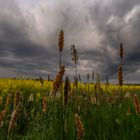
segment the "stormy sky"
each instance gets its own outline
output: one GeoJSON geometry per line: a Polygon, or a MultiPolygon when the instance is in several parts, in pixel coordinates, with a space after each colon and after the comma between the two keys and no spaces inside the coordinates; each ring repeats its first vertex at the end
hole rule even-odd
{"type": "Polygon", "coordinates": [[[49,73],[53,78],[59,69],[59,55],[57,41],[59,31],[62,29],[64,30],[65,39],[64,50],[62,55],[63,63],[66,67],[66,75],[72,76],[74,73],[74,65],[71,59],[70,45],[75,44],[79,57],[77,68],[78,66],[78,71],[82,76],[84,80],[87,73],[94,71],[99,73],[102,80],[104,80],[106,75],[109,75],[110,80],[117,83],[117,71],[120,60],[119,55],[119,45],[122,41],[124,45],[124,57],[123,64],[124,82],[126,83],[131,82],[140,83],[140,0],[0,0],[0,77],[23,77],[21,76],[30,77],[38,77],[41,75],[45,78],[49,73]]]}

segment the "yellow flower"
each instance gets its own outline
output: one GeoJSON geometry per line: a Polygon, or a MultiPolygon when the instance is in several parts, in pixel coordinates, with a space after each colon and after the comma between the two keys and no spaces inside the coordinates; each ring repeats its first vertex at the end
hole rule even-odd
{"type": "Polygon", "coordinates": [[[40,95],[42,94],[38,93],[36,94],[37,98],[40,98],[42,96],[40,95]]]}

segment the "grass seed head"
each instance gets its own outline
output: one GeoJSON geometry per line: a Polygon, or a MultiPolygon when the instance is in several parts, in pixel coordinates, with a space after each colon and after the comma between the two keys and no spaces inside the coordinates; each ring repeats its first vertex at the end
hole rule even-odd
{"type": "Polygon", "coordinates": [[[58,40],[59,51],[62,52],[64,47],[64,33],[62,29],[59,33],[58,40]]]}
{"type": "Polygon", "coordinates": [[[16,107],[19,103],[21,100],[21,96],[19,92],[17,91],[14,98],[14,108],[16,108],[16,107]]]}
{"type": "Polygon", "coordinates": [[[64,105],[67,105],[68,100],[69,86],[69,78],[67,77],[65,78],[64,91],[64,105]]]}
{"type": "Polygon", "coordinates": [[[83,124],[79,115],[77,114],[75,114],[75,123],[77,136],[77,140],[82,140],[84,135],[84,129],[83,124]]]}
{"type": "Polygon", "coordinates": [[[136,94],[134,94],[133,101],[135,109],[137,115],[140,115],[140,105],[138,97],[136,94]]]}
{"type": "Polygon", "coordinates": [[[6,115],[7,111],[7,109],[5,109],[1,112],[0,113],[0,127],[4,126],[3,125],[3,121],[6,115]]]}
{"type": "Polygon", "coordinates": [[[73,45],[71,46],[72,56],[72,62],[73,60],[76,65],[77,62],[79,57],[78,56],[76,48],[75,50],[75,45],[73,45]]]}
{"type": "Polygon", "coordinates": [[[123,49],[123,45],[124,44],[120,43],[120,58],[123,59],[123,55],[124,53],[123,49]]]}
{"type": "Polygon", "coordinates": [[[118,69],[118,77],[119,85],[122,86],[123,84],[123,76],[122,69],[122,65],[120,65],[118,69]]]}
{"type": "Polygon", "coordinates": [[[3,99],[1,95],[0,98],[0,106],[3,102],[3,99]]]}
{"type": "Polygon", "coordinates": [[[10,103],[11,99],[11,95],[8,95],[6,99],[6,102],[5,107],[8,107],[10,103]]]}
{"type": "Polygon", "coordinates": [[[47,97],[45,96],[43,96],[42,104],[43,108],[43,112],[46,112],[47,108],[47,97]]]}
{"type": "Polygon", "coordinates": [[[12,113],[10,123],[9,121],[8,132],[8,138],[10,136],[14,129],[16,125],[17,121],[22,113],[22,106],[20,101],[12,113]]]}
{"type": "Polygon", "coordinates": [[[65,65],[61,66],[59,73],[57,74],[55,79],[53,83],[53,93],[56,93],[59,89],[62,82],[62,80],[65,70],[65,66],[63,66],[65,65]]]}

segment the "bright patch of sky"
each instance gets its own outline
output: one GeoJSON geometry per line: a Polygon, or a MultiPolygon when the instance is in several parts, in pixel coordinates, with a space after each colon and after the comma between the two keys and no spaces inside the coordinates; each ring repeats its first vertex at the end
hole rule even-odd
{"type": "Polygon", "coordinates": [[[17,2],[21,9],[26,11],[27,9],[35,7],[41,0],[14,0],[17,2]]]}

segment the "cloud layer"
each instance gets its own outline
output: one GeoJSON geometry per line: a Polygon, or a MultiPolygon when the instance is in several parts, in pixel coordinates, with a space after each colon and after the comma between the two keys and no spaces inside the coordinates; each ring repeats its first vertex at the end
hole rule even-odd
{"type": "Polygon", "coordinates": [[[140,82],[140,46],[140,4],[139,0],[102,0],[102,2],[98,0],[87,0],[89,1],[81,0],[70,0],[72,1],[64,0],[59,1],[57,0],[29,0],[27,3],[23,0],[6,0],[4,1],[0,0],[0,77],[23,76],[27,76],[36,77],[40,75],[46,76],[48,74],[55,75],[58,69],[58,61],[59,56],[57,48],[57,42],[58,32],[63,28],[65,35],[65,46],[63,56],[63,62],[66,66],[66,74],[73,75],[74,71],[73,63],[71,62],[70,45],[75,44],[79,55],[78,71],[83,76],[94,71],[99,72],[103,81],[107,74],[113,82],[117,77],[117,69],[119,62],[119,43],[123,41],[125,54],[124,61],[124,78],[125,82],[140,82]]]}

